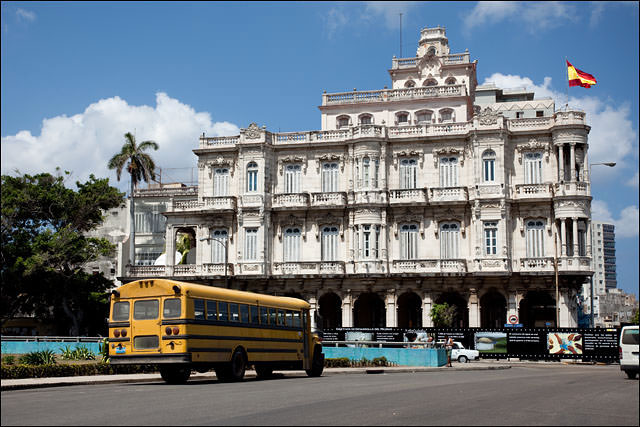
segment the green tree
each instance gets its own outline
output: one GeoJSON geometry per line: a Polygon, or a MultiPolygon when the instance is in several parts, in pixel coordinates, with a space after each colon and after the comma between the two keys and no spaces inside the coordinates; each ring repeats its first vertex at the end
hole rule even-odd
{"type": "Polygon", "coordinates": [[[43,173],[37,175],[11,176],[2,174],[1,261],[2,296],[0,306],[0,320],[1,324],[21,313],[34,315],[40,319],[55,319],[59,331],[76,335],[92,329],[96,322],[103,322],[107,310],[105,291],[113,284],[101,275],[86,274],[81,267],[101,256],[111,254],[114,248],[106,239],[85,237],[87,232],[96,228],[103,220],[103,211],[121,205],[124,194],[108,184],[108,179],[96,179],[92,174],[86,183],[76,182],[77,190],[65,187],[65,176],[43,173]]]}
{"type": "Polygon", "coordinates": [[[447,302],[440,304],[433,304],[430,314],[434,327],[451,327],[455,318],[457,309],[455,305],[450,306],[447,302]]]}
{"type": "Polygon", "coordinates": [[[131,232],[129,238],[129,258],[131,266],[135,264],[135,211],[133,194],[139,183],[143,181],[148,182],[155,179],[155,164],[151,156],[143,151],[150,149],[157,150],[159,146],[155,141],[144,141],[138,145],[135,140],[135,136],[128,132],[125,135],[125,142],[121,149],[121,152],[113,156],[108,163],[108,169],[116,169],[117,180],[120,181],[122,171],[126,164],[126,169],[131,178],[130,187],[130,216],[131,232]]]}

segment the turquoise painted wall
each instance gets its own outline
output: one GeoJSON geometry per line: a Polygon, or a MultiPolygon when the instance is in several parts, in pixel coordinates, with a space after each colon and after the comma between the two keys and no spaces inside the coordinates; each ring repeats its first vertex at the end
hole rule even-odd
{"type": "Polygon", "coordinates": [[[57,354],[61,354],[63,349],[66,347],[73,349],[84,346],[97,355],[99,352],[99,343],[95,342],[43,342],[7,341],[3,340],[1,343],[1,350],[2,354],[23,354],[45,350],[51,350],[57,354]]]}
{"type": "Polygon", "coordinates": [[[389,361],[401,366],[423,366],[436,367],[446,365],[446,350],[442,349],[419,349],[397,348],[377,348],[355,347],[323,347],[323,351],[326,359],[331,358],[348,358],[351,360],[360,360],[363,358],[370,360],[383,356],[389,361]]]}

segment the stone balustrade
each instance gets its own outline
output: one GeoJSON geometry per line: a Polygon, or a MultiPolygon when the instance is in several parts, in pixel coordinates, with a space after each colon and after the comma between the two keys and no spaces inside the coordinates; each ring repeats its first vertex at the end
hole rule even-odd
{"type": "Polygon", "coordinates": [[[550,184],[546,183],[539,184],[519,184],[515,185],[515,199],[526,199],[547,198],[551,197],[551,189],[550,184]]]}
{"type": "Polygon", "coordinates": [[[467,187],[434,187],[430,189],[431,193],[430,198],[431,203],[447,202],[466,202],[468,199],[468,194],[467,187]]]}
{"type": "Polygon", "coordinates": [[[592,272],[593,270],[591,263],[591,257],[586,257],[577,256],[575,257],[560,257],[558,260],[558,270],[564,272],[592,272]]]}
{"type": "Polygon", "coordinates": [[[323,99],[322,106],[379,102],[387,102],[404,100],[449,97],[458,97],[467,95],[466,85],[461,84],[457,85],[424,86],[409,88],[387,89],[368,91],[358,91],[323,94],[323,99]]]}
{"type": "Polygon", "coordinates": [[[311,193],[311,199],[310,203],[312,207],[344,207],[347,203],[347,196],[345,192],[322,192],[320,193],[311,193]]]}
{"type": "Polygon", "coordinates": [[[474,260],[475,268],[475,273],[485,273],[489,274],[494,273],[510,273],[510,263],[508,258],[480,258],[474,260]]]}
{"type": "Polygon", "coordinates": [[[243,195],[241,196],[242,206],[245,207],[259,207],[263,206],[263,196],[259,194],[250,194],[248,195],[243,195]]]}
{"type": "Polygon", "coordinates": [[[504,197],[504,186],[501,184],[480,184],[476,186],[476,197],[480,198],[493,197],[504,197]]]}
{"type": "MultiPolygon", "coordinates": [[[[468,51],[463,53],[443,55],[440,57],[444,65],[462,64],[470,62],[470,55],[468,51]]],[[[410,58],[392,58],[392,69],[398,69],[415,68],[418,64],[419,58],[415,57],[410,58]]]]}
{"type": "Polygon", "coordinates": [[[282,208],[305,208],[309,206],[309,193],[287,193],[283,194],[273,194],[272,205],[273,209],[282,208]]]}
{"type": "Polygon", "coordinates": [[[427,198],[426,189],[422,188],[418,188],[416,189],[397,189],[389,190],[389,203],[392,205],[410,204],[411,205],[419,204],[422,205],[427,203],[427,198]]]}
{"type": "Polygon", "coordinates": [[[555,196],[590,196],[590,185],[585,182],[577,182],[572,182],[554,183],[555,192],[555,196]]]}
{"type": "Polygon", "coordinates": [[[519,268],[521,273],[543,273],[545,274],[554,271],[554,257],[533,257],[528,258],[520,258],[519,268]]]}
{"type": "Polygon", "coordinates": [[[229,146],[233,146],[240,143],[240,135],[236,135],[232,136],[207,137],[201,136],[200,141],[199,148],[207,148],[229,146]]]}
{"type": "Polygon", "coordinates": [[[272,265],[272,273],[275,275],[340,275],[345,274],[344,262],[340,261],[313,261],[311,262],[274,262],[272,265]]]}

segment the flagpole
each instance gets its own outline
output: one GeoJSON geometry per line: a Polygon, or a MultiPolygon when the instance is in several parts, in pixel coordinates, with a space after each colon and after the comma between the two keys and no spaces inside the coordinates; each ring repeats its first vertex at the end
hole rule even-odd
{"type": "MultiPolygon", "coordinates": [[[[567,84],[567,101],[565,107],[565,111],[568,111],[569,93],[569,83],[568,70],[566,74],[567,84]]],[[[565,57],[565,61],[564,66],[566,70],[568,66],[567,63],[568,61],[566,55],[565,57]]]]}

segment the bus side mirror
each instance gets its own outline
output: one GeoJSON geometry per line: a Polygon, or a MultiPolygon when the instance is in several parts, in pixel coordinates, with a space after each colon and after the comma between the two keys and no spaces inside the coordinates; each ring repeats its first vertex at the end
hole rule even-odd
{"type": "Polygon", "coordinates": [[[120,295],[119,291],[115,290],[112,290],[111,293],[114,297],[119,298],[120,296],[120,295]]]}
{"type": "Polygon", "coordinates": [[[180,294],[181,290],[179,286],[178,285],[174,285],[172,288],[174,292],[174,293],[179,294],[180,294]]]}

